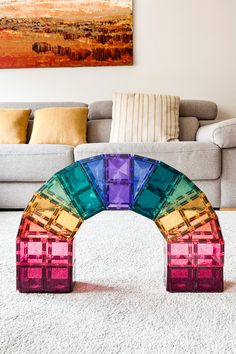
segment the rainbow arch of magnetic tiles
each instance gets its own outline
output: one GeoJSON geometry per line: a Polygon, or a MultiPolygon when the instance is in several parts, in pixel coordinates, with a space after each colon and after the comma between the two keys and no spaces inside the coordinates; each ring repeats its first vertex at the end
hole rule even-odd
{"type": "Polygon", "coordinates": [[[203,192],[183,174],[162,162],[135,155],[121,154],[123,155],[101,155],[78,161],[55,174],[33,196],[23,214],[16,241],[17,245],[16,253],[17,269],[17,289],[22,292],[72,292],[74,284],[74,274],[73,270],[75,263],[73,247],[74,237],[83,221],[104,210],[131,210],[153,220],[166,240],[165,254],[166,264],[165,281],[167,290],[173,292],[223,292],[224,242],[217,216],[203,192]]]}

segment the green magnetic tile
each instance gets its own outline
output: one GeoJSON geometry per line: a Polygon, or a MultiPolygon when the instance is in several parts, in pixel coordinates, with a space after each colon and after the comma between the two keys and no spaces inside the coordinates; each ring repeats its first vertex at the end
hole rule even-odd
{"type": "Polygon", "coordinates": [[[133,210],[143,215],[149,217],[147,218],[155,219],[157,213],[161,207],[163,203],[163,200],[161,196],[147,189],[144,189],[140,194],[133,207],[133,210]]]}
{"type": "Polygon", "coordinates": [[[176,182],[179,176],[180,176],[180,172],[168,166],[162,162],[160,162],[154,170],[149,179],[147,182],[147,187],[148,189],[159,190],[166,193],[169,191],[176,182]]]}
{"type": "Polygon", "coordinates": [[[186,203],[190,200],[195,198],[202,193],[198,187],[185,176],[183,174],[178,180],[175,186],[175,187],[169,195],[162,209],[158,215],[158,216],[162,216],[174,210],[180,206],[185,204],[186,203]]]}
{"type": "Polygon", "coordinates": [[[80,213],[84,219],[86,219],[90,217],[103,210],[104,210],[104,206],[103,204],[97,196],[97,195],[92,189],[88,189],[81,192],[74,198],[74,202],[76,205],[77,209],[79,209],[80,213]]]}
{"type": "Polygon", "coordinates": [[[78,192],[90,187],[90,182],[88,178],[80,164],[77,162],[57,173],[57,175],[65,188],[69,193],[70,197],[78,193],[78,192]]]}
{"type": "Polygon", "coordinates": [[[74,163],[74,164],[59,172],[57,175],[70,198],[78,214],[84,219],[88,218],[105,209],[101,199],[90,181],[88,176],[79,162],[74,163]]]}
{"type": "Polygon", "coordinates": [[[77,213],[77,212],[72,203],[71,200],[62,185],[58,178],[53,176],[50,180],[45,183],[38,191],[38,193],[48,198],[57,204],[62,206],[71,211],[75,213],[77,213]]]}

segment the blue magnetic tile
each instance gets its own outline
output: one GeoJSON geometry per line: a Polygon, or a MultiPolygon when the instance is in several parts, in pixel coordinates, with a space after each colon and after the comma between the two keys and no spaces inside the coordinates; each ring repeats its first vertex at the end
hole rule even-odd
{"type": "Polygon", "coordinates": [[[142,189],[151,173],[158,162],[158,161],[138,156],[134,155],[133,158],[133,199],[135,200],[136,197],[140,190],[142,189]]]}
{"type": "Polygon", "coordinates": [[[104,155],[100,155],[98,156],[86,159],[80,160],[80,162],[91,181],[104,203],[105,203],[106,198],[105,193],[106,195],[106,191],[105,170],[105,162],[104,155]]]}

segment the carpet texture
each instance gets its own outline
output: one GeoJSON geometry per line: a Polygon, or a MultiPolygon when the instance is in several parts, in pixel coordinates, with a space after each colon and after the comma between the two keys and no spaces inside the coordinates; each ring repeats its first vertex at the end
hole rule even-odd
{"type": "Polygon", "coordinates": [[[77,235],[76,249],[77,253],[77,282],[74,292],[70,294],[21,294],[15,291],[15,238],[21,215],[19,212],[0,212],[1,251],[0,256],[1,277],[0,318],[1,322],[0,339],[0,353],[40,354],[53,353],[63,354],[67,353],[98,354],[103,353],[178,354],[195,353],[199,354],[220,353],[236,353],[236,212],[219,212],[220,220],[226,244],[225,281],[225,293],[174,294],[166,292],[163,282],[163,239],[153,222],[131,212],[104,212],[86,221],[77,235]]]}

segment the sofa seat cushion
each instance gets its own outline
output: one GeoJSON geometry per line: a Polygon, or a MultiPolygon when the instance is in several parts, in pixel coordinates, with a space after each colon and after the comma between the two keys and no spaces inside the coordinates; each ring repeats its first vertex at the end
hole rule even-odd
{"type": "Polygon", "coordinates": [[[75,154],[75,160],[79,160],[85,158],[104,153],[109,154],[129,153],[136,154],[165,162],[188,176],[191,180],[208,180],[220,178],[221,168],[221,151],[219,147],[212,143],[186,142],[168,142],[166,143],[109,143],[87,144],[83,144],[76,147],[74,152],[75,154]]]}
{"type": "Polygon", "coordinates": [[[73,162],[74,158],[72,146],[65,145],[43,144],[34,145],[22,144],[0,144],[0,181],[4,182],[15,182],[19,181],[24,182],[39,182],[48,180],[54,173],[62,169],[73,162]]]}

